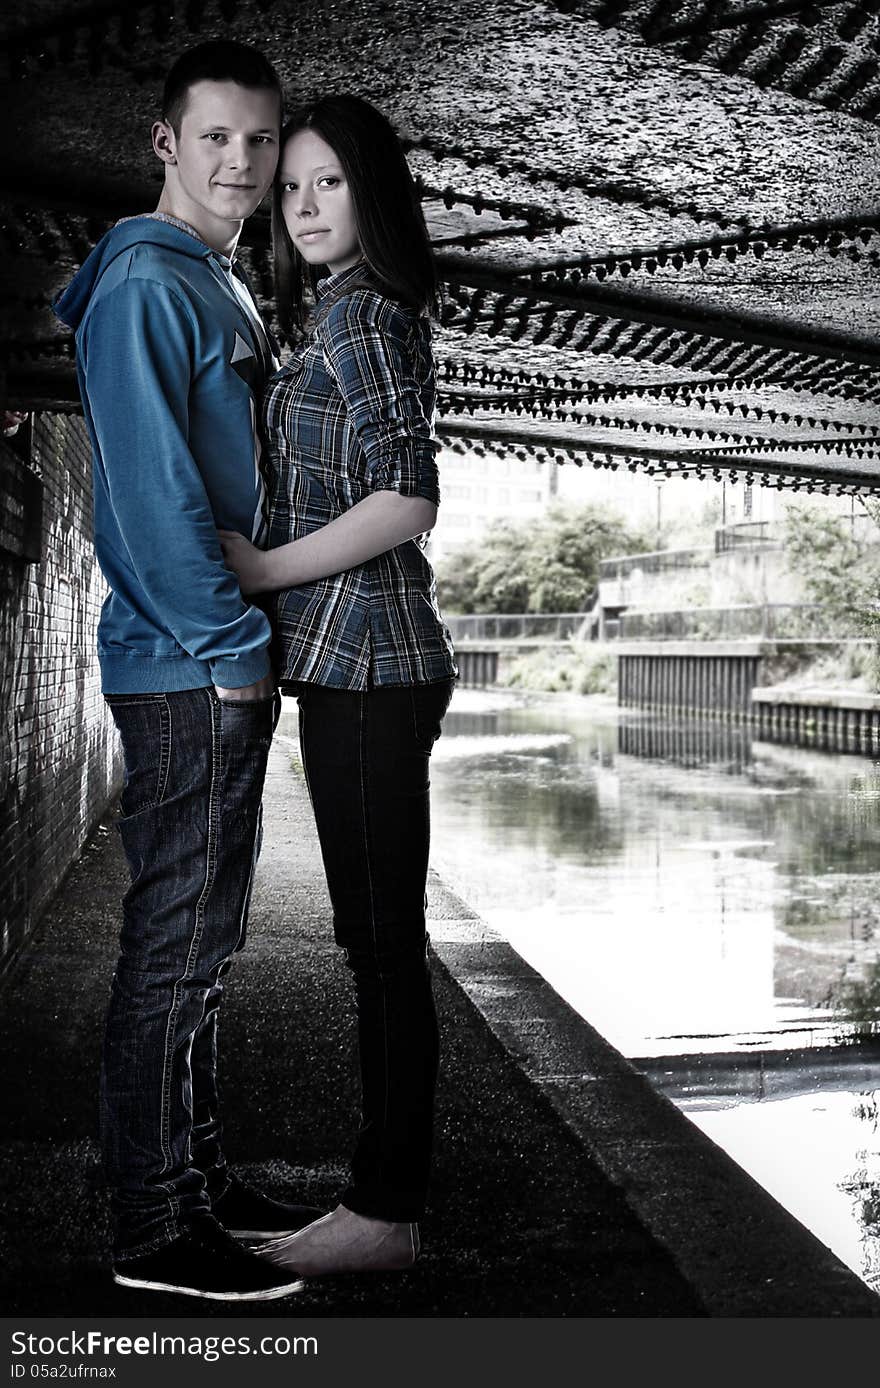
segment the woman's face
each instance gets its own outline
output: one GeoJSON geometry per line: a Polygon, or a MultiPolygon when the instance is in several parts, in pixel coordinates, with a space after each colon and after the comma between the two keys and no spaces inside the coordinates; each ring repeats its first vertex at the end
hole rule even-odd
{"type": "Polygon", "coordinates": [[[362,252],[356,229],[355,211],[350,189],[334,150],[315,132],[305,128],[293,135],[284,146],[279,167],[283,213],[286,227],[296,249],[306,262],[326,266],[333,273],[349,268],[361,260],[362,252]]]}

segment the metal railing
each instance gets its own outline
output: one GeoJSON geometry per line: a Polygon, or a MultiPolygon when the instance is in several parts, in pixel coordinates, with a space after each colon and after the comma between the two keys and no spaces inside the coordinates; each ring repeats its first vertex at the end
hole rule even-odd
{"type": "Polygon", "coordinates": [[[454,642],[459,643],[476,641],[513,640],[562,640],[579,634],[582,628],[593,620],[591,613],[583,611],[574,613],[544,614],[471,614],[451,616],[445,618],[454,642]]]}
{"type": "Polygon", "coordinates": [[[742,605],[724,608],[702,607],[671,611],[637,611],[623,613],[620,618],[618,635],[621,640],[671,640],[678,639],[713,640],[758,638],[767,639],[843,639],[864,635],[855,616],[848,621],[825,607],[815,604],[765,604],[761,605],[742,605]]]}
{"type": "Polygon", "coordinates": [[[599,564],[599,575],[600,581],[618,580],[629,576],[638,571],[647,574],[707,566],[714,551],[710,546],[690,549],[663,550],[632,555],[619,556],[601,560],[599,564]]]}
{"type": "Polygon", "coordinates": [[[715,554],[721,554],[746,547],[775,548],[782,548],[782,535],[780,527],[770,521],[758,521],[754,522],[742,522],[717,528],[715,532],[715,554]]]}

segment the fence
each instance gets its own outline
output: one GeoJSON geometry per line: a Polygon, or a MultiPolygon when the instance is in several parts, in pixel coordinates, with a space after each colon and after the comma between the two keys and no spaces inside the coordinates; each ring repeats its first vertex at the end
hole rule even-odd
{"type": "Polygon", "coordinates": [[[862,635],[856,615],[847,621],[827,608],[816,604],[766,604],[734,606],[725,608],[701,607],[670,611],[624,612],[619,619],[619,638],[625,640],[673,640],[680,639],[713,640],[748,639],[753,638],[785,640],[840,639],[862,635]]]}
{"type": "Polygon", "coordinates": [[[637,572],[647,574],[686,569],[708,565],[710,558],[714,551],[710,546],[701,548],[666,550],[623,556],[601,560],[599,564],[599,582],[623,579],[637,572]]]}
{"type": "Polygon", "coordinates": [[[745,547],[782,548],[781,530],[777,525],[768,521],[744,522],[718,528],[715,532],[715,553],[720,554],[745,547]]]}
{"type": "MultiPolygon", "coordinates": [[[[606,619],[605,639],[640,640],[719,640],[754,639],[787,640],[844,639],[866,635],[855,613],[847,622],[838,614],[818,604],[763,604],[653,611],[627,611],[617,619],[606,619]]],[[[503,641],[561,641],[571,638],[589,640],[594,633],[595,616],[591,610],[572,613],[544,614],[471,614],[451,616],[446,619],[455,644],[503,641]]]]}
{"type": "Polygon", "coordinates": [[[589,613],[582,611],[574,613],[542,614],[470,614],[447,617],[446,622],[455,643],[483,641],[534,640],[559,641],[580,634],[583,627],[591,618],[589,613]]]}

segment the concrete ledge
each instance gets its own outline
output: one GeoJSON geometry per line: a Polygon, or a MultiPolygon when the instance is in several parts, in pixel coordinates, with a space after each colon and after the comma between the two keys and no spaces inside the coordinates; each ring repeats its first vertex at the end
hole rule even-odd
{"type": "Polygon", "coordinates": [[[430,928],[435,954],[480,1012],[488,1026],[577,1137],[591,1158],[620,1190],[648,1232],[665,1247],[709,1314],[716,1317],[880,1317],[880,1298],[700,1130],[586,1022],[509,945],[479,921],[434,875],[432,879],[430,928]]]}
{"type": "Polygon", "coordinates": [[[647,638],[639,640],[616,640],[611,644],[618,655],[637,656],[703,657],[707,658],[752,656],[769,657],[794,648],[824,649],[844,645],[868,645],[870,641],[859,638],[803,638],[799,637],[764,639],[755,637],[725,640],[701,639],[658,640],[647,638]]]}
{"type": "Polygon", "coordinates": [[[848,709],[863,711],[880,711],[880,694],[874,694],[823,687],[796,687],[762,686],[752,690],[752,701],[759,704],[848,709]]]}
{"type": "Polygon", "coordinates": [[[719,655],[775,655],[779,644],[775,641],[763,641],[751,636],[742,641],[614,641],[615,655],[683,655],[689,658],[699,654],[708,659],[718,659],[719,655]]]}
{"type": "Polygon", "coordinates": [[[666,640],[615,641],[613,645],[615,654],[623,656],[702,657],[706,658],[764,656],[776,654],[778,645],[777,641],[765,641],[760,639],[751,638],[739,640],[666,640]]]}

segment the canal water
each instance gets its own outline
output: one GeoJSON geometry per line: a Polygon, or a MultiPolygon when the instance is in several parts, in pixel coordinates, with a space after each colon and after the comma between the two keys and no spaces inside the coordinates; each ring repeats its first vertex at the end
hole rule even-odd
{"type": "Polygon", "coordinates": [[[872,1287],[880,1291],[880,764],[863,757],[824,753],[755,741],[747,730],[711,721],[678,721],[618,709],[610,700],[458,689],[432,760],[433,863],[444,879],[580,1013],[670,1096],[681,1109],[872,1287]]]}

